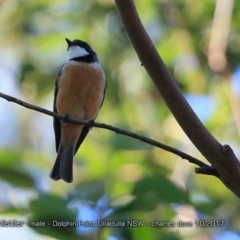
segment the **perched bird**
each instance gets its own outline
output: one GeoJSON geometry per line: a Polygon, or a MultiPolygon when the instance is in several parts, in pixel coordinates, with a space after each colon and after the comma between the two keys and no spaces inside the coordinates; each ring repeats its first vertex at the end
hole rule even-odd
{"type": "MultiPolygon", "coordinates": [[[[61,68],[57,76],[54,95],[54,112],[77,119],[83,119],[91,121],[95,120],[102,105],[105,96],[106,84],[105,75],[99,63],[97,55],[86,42],[79,40],[70,41],[70,40],[66,38],[68,46],[67,62],[61,68]]],[[[50,175],[53,180],[57,180],[61,179],[69,184],[73,179],[73,158],[75,154],[87,135],[91,127],[73,123],[63,122],[54,118],[53,123],[54,127],[57,156],[56,160],[50,175]]]]}

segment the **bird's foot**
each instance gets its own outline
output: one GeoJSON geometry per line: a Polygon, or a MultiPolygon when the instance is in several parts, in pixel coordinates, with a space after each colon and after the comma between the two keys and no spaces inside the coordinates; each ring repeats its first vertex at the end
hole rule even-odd
{"type": "Polygon", "coordinates": [[[92,129],[94,122],[94,118],[93,120],[89,120],[89,125],[90,123],[89,128],[92,129]]]}
{"type": "Polygon", "coordinates": [[[65,123],[69,121],[69,117],[66,113],[63,117],[63,119],[61,121],[61,125],[64,126],[66,125],[67,124],[65,123]]]}

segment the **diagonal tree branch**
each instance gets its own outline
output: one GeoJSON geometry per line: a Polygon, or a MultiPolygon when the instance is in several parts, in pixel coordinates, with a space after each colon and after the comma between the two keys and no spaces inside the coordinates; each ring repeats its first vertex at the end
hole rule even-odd
{"type": "Polygon", "coordinates": [[[107,124],[94,122],[94,123],[85,120],[75,119],[69,117],[65,118],[65,116],[56,113],[40,107],[28,103],[11,96],[5,94],[0,92],[0,97],[5,99],[8,101],[16,103],[26,108],[37,111],[56,118],[62,120],[67,121],[73,123],[87,125],[105,129],[116,132],[116,133],[130,137],[141,141],[157,147],[172,153],[179,156],[183,159],[187,160],[190,162],[200,167],[195,170],[196,173],[200,173],[208,175],[212,175],[218,177],[219,177],[219,175],[217,171],[211,167],[199,160],[179,150],[146,137],[139,135],[135,133],[118,128],[107,124]],[[201,171],[197,169],[205,169],[201,171]]]}
{"type": "MultiPolygon", "coordinates": [[[[219,173],[222,181],[232,192],[240,198],[240,190],[239,186],[240,178],[240,166],[237,158],[231,148],[227,145],[222,146],[208,131],[191,108],[182,94],[173,78],[158,53],[142,24],[134,4],[133,0],[114,0],[125,30],[142,64],[145,68],[175,118],[183,130],[192,142],[203,155],[219,173]]],[[[200,172],[204,172],[204,169],[199,169],[200,172]]]]}

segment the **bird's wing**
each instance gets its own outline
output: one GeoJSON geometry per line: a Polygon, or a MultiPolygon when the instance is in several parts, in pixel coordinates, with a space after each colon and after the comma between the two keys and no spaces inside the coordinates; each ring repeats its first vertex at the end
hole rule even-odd
{"type": "MultiPolygon", "coordinates": [[[[53,122],[55,137],[56,152],[58,152],[60,142],[61,138],[61,123],[59,119],[53,118],[53,122]]],[[[63,68],[64,65],[63,65],[57,75],[56,81],[55,83],[54,98],[53,107],[53,111],[57,113],[56,102],[57,95],[58,91],[58,83],[61,77],[63,68]]]]}
{"type": "Polygon", "coordinates": [[[75,148],[75,153],[74,153],[75,155],[78,150],[80,146],[86,137],[91,127],[87,126],[84,126],[77,142],[75,148]]]}

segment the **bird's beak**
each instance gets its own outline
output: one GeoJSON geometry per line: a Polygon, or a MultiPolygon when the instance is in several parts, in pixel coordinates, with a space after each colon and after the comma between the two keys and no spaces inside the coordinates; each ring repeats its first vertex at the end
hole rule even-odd
{"type": "Polygon", "coordinates": [[[70,46],[72,45],[72,41],[68,40],[70,39],[65,38],[66,41],[69,47],[70,46]]]}

